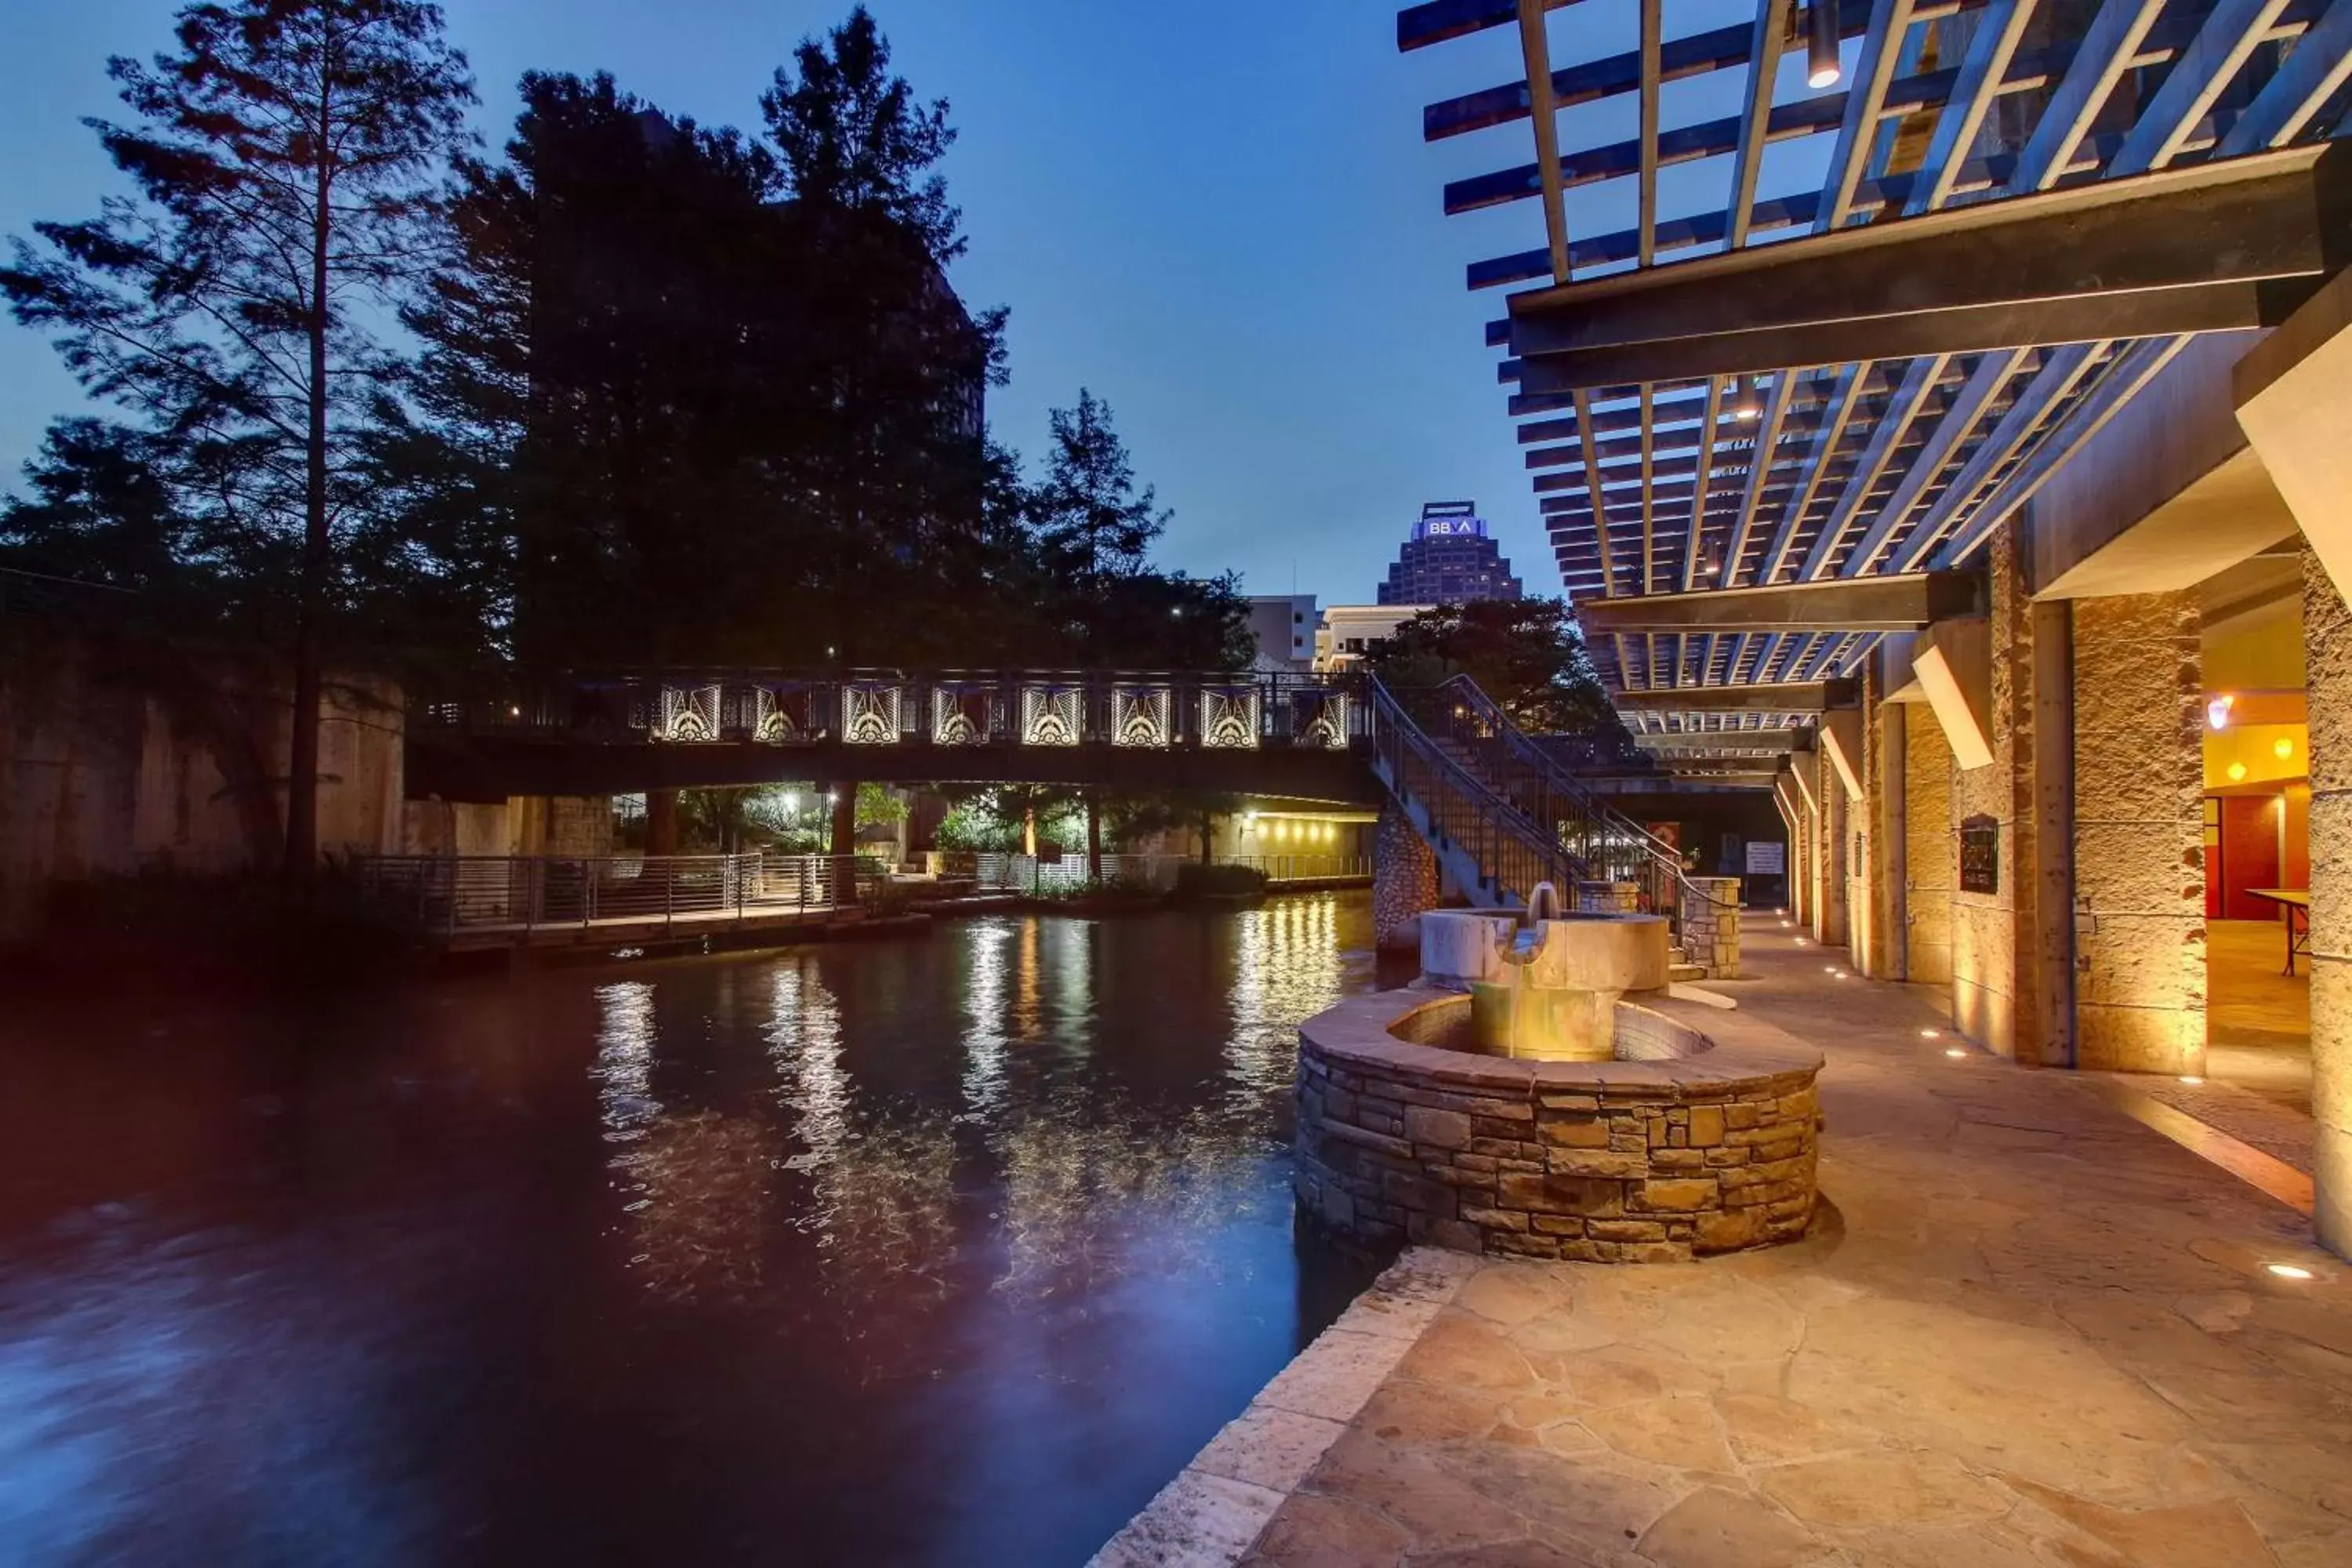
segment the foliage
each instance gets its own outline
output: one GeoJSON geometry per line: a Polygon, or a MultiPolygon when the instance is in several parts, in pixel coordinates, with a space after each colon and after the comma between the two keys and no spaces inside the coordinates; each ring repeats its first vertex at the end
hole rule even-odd
{"type": "Polygon", "coordinates": [[[855,806],[855,822],[856,826],[894,826],[905,822],[910,814],[909,804],[881,784],[868,781],[857,784],[855,806]]]}
{"type": "MultiPolygon", "coordinates": [[[[19,322],[52,334],[66,363],[89,392],[134,412],[156,440],[140,455],[144,474],[176,491],[175,509],[206,513],[204,533],[234,604],[279,632],[295,658],[295,712],[286,853],[289,867],[307,874],[315,861],[315,782],[323,624],[338,594],[336,537],[365,496],[356,480],[358,430],[389,360],[369,327],[433,241],[441,165],[465,145],[464,113],[474,96],[463,57],[442,41],[439,8],[422,0],[224,0],[185,6],[176,24],[177,53],[108,63],[132,122],[95,124],[103,150],[138,191],[83,222],[36,224],[42,247],[18,241],[0,280],[19,322]]],[[[67,444],[55,457],[104,460],[105,450],[67,444]]]]}
{"type": "Polygon", "coordinates": [[[1613,713],[1567,605],[1557,598],[1478,601],[1423,610],[1372,647],[1366,658],[1370,669],[1395,690],[1433,687],[1455,675],[1466,674],[1523,729],[1537,733],[1587,732],[1616,724],[1613,713]]]}
{"type": "Polygon", "coordinates": [[[1084,813],[1074,806],[1074,792],[1066,787],[1009,784],[974,790],[952,806],[937,828],[936,840],[941,849],[1006,853],[1024,853],[1028,814],[1034,812],[1037,841],[1041,847],[1051,843],[1066,851],[1082,850],[1085,844],[1084,813]]]}
{"type": "Polygon", "coordinates": [[[1235,897],[1264,893],[1268,881],[1267,874],[1259,868],[1228,863],[1213,864],[1189,861],[1178,866],[1176,893],[1180,899],[1192,897],[1235,897]]]}
{"type": "Polygon", "coordinates": [[[1215,823],[1244,808],[1245,797],[1234,794],[1192,790],[1169,790],[1119,798],[1105,810],[1113,840],[1125,845],[1144,837],[1180,827],[1189,831],[1196,846],[1200,861],[1206,863],[1213,858],[1215,823]]]}

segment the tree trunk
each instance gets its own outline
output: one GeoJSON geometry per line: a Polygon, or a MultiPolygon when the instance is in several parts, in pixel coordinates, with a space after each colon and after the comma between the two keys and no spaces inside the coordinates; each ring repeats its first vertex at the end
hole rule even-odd
{"type": "Polygon", "coordinates": [[[1102,861],[1100,808],[1098,791],[1089,789],[1086,794],[1087,876],[1090,881],[1098,882],[1102,879],[1102,861]]]}
{"type": "Polygon", "coordinates": [[[284,868],[289,879],[306,880],[315,869],[318,853],[317,799],[322,668],[321,617],[330,553],[327,487],[329,387],[327,349],[329,321],[328,263],[332,219],[330,148],[333,145],[328,98],[329,64],[321,64],[309,321],[304,536],[298,595],[284,868]]]}
{"type": "Polygon", "coordinates": [[[831,854],[837,857],[853,856],[856,852],[856,803],[858,786],[854,783],[845,782],[839,785],[833,799],[831,823],[831,854]]]}
{"type": "Polygon", "coordinates": [[[1204,811],[1199,817],[1198,827],[1201,848],[1201,863],[1205,866],[1213,862],[1213,816],[1204,811]]]}

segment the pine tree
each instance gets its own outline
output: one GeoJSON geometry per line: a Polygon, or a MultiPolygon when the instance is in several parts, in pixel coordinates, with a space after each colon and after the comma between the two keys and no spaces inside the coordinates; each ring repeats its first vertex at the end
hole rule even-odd
{"type": "Polygon", "coordinates": [[[20,322],[53,332],[67,363],[91,392],[133,409],[204,458],[217,506],[255,540],[293,543],[293,716],[284,846],[288,874],[306,877],[315,866],[319,723],[325,623],[336,586],[336,531],[355,503],[353,427],[389,363],[369,323],[426,258],[444,163],[466,145],[464,115],[474,96],[464,57],[443,41],[440,8],[423,0],[226,0],[187,5],[178,16],[175,53],[109,62],[133,123],[94,125],[108,154],[138,190],[87,222],[37,224],[41,248],[19,241],[0,281],[20,322]]]}

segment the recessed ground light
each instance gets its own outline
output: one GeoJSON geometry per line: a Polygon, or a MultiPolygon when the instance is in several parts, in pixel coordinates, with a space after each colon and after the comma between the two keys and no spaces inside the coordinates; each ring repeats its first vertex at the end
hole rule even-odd
{"type": "Polygon", "coordinates": [[[2315,1278],[2313,1271],[2305,1268],[2291,1264],[2273,1262],[2264,1265],[2266,1271],[2274,1276],[2289,1279],[2306,1280],[2315,1278]]]}
{"type": "Polygon", "coordinates": [[[1946,1049],[1944,1054],[1948,1058],[1959,1058],[1964,1057],[1968,1054],[1963,1047],[1954,1047],[1946,1049]]]}
{"type": "Polygon", "coordinates": [[[1825,965],[1823,970],[1827,973],[1837,973],[1837,969],[1835,965],[1825,965]]]}
{"type": "Polygon", "coordinates": [[[2191,1075],[2183,1075],[2178,1079],[2181,1083],[2187,1085],[2200,1085],[2204,1081],[2201,1077],[2191,1075]]]}
{"type": "Polygon", "coordinates": [[[1933,1039],[1940,1037],[1940,1033],[1937,1029],[1931,1027],[1924,1027],[1919,1030],[1920,1037],[1928,1039],[1933,1039]]]}

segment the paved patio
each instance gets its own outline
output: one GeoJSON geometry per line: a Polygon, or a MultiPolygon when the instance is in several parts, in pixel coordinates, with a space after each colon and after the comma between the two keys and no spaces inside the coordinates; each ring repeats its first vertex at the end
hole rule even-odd
{"type": "MultiPolygon", "coordinates": [[[[1288,1468],[1250,1450],[1246,1425],[1285,1424],[1278,1385],[1187,1472],[1192,1489],[1247,1487],[1267,1525],[1241,1556],[1255,1568],[1370,1564],[1502,1567],[1891,1564],[1910,1568],[2338,1568],[2352,1562],[2352,1271],[2311,1247],[2304,1216],[2122,1113],[2096,1084],[1953,1048],[1929,993],[1824,973],[1843,959],[1769,930],[1748,940],[1751,980],[1723,987],[1761,1016],[1825,1047],[1822,1213],[1806,1241],[1777,1251],[1668,1268],[1481,1262],[1445,1280],[1399,1356],[1381,1358],[1341,1409],[1322,1390],[1311,1444],[1288,1468]],[[2274,1276],[2273,1262],[2310,1269],[2309,1281],[2274,1276]]],[[[1150,1561],[1210,1561],[1180,1549],[1150,1561]]]]}

